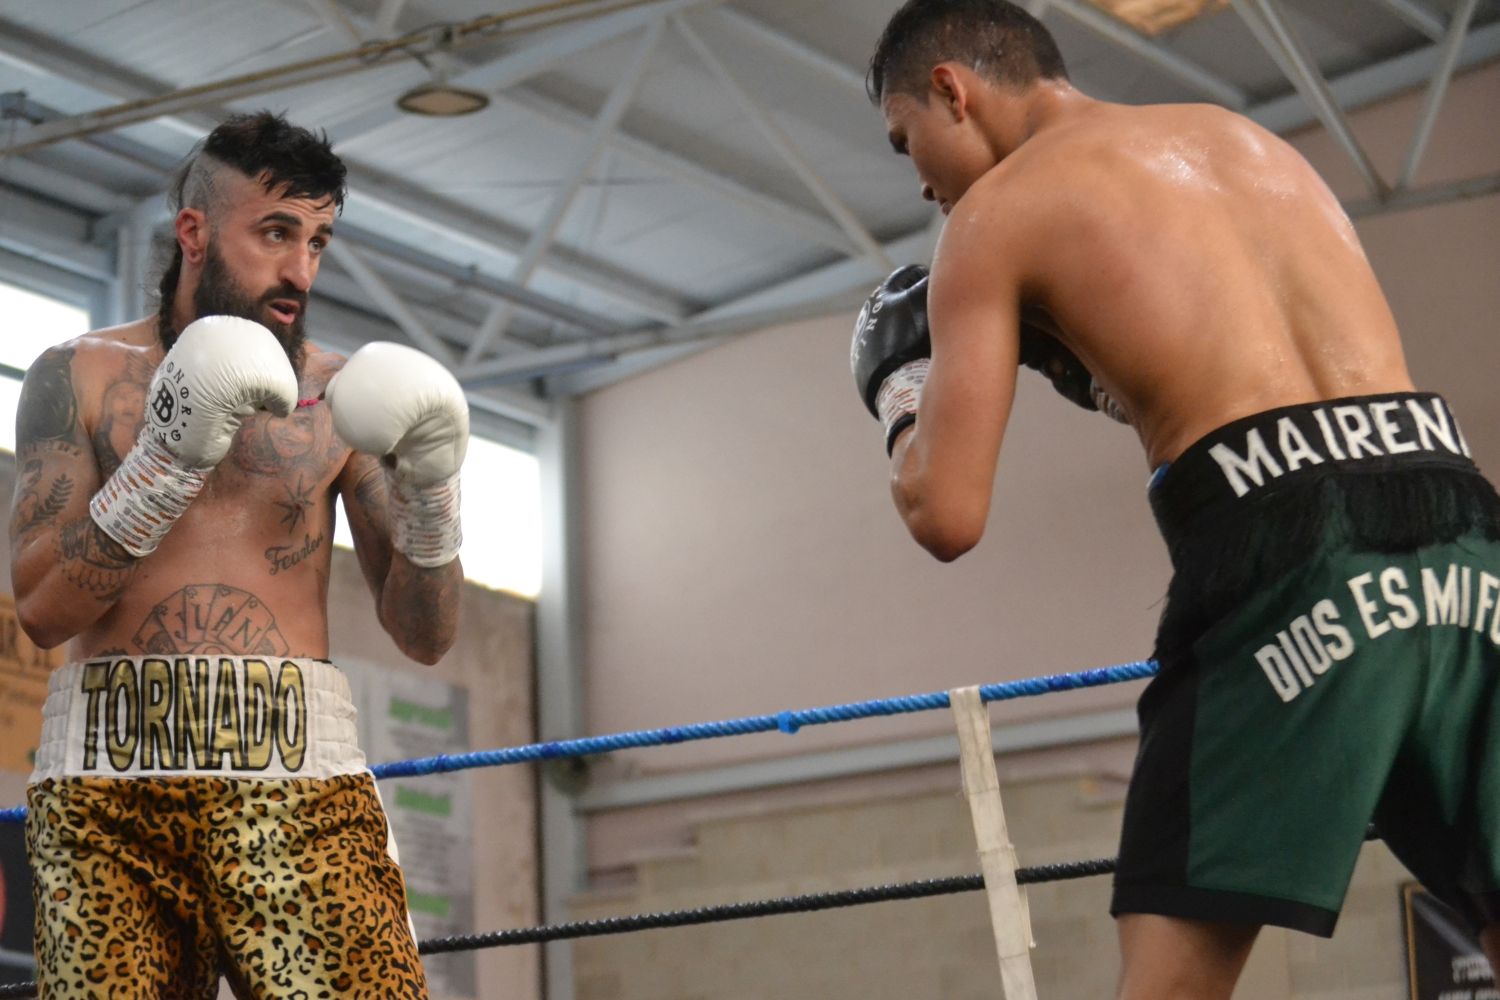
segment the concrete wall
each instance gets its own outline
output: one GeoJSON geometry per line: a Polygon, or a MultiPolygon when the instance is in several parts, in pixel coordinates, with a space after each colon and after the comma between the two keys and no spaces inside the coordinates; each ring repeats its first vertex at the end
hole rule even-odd
{"type": "MultiPolygon", "coordinates": [[[[1148,654],[1168,568],[1143,498],[1146,468],[1130,432],[1062,403],[1036,377],[1023,377],[1000,465],[993,511],[982,546],[951,567],[934,563],[910,541],[889,504],[879,431],[854,398],[846,360],[852,315],[763,330],[590,395],[581,406],[587,730],[605,732],[931,690],[1131,660],[1148,654]]],[[[588,820],[595,893],[579,900],[580,916],[658,908],[977,869],[957,798],[957,768],[936,767],[593,813],[588,820]]],[[[647,934],[578,945],[580,997],[963,997],[995,994],[982,907],[977,897],[647,934]]],[[[1449,396],[1483,468],[1500,471],[1500,395],[1496,393],[1500,196],[1362,219],[1357,226],[1401,324],[1416,381],[1449,396]]],[[[1404,996],[1396,885],[1406,877],[1381,847],[1367,849],[1337,937],[1330,943],[1277,932],[1263,936],[1239,997],[1389,1000],[1404,996]]],[[[1114,852],[1120,814],[1087,788],[1116,788],[1129,767],[1134,741],[1123,739],[1000,760],[1022,863],[1114,852]]],[[[951,731],[943,712],[891,720],[616,754],[594,767],[595,782],[611,784],[951,731]]],[[[1116,971],[1106,878],[1038,891],[1033,898],[1044,996],[1107,996],[1116,971]]],[[[1495,173],[1500,167],[1500,66],[1491,65],[1456,79],[1417,184],[1495,173]]],[[[1422,95],[1411,94],[1355,114],[1354,127],[1387,177],[1397,174],[1422,95]]],[[[1138,684],[995,707],[996,726],[1132,705],[1138,684]]],[[[1321,130],[1293,138],[1344,198],[1362,197],[1351,167],[1321,130]]]]}
{"type": "MultiPolygon", "coordinates": [[[[332,659],[429,677],[468,689],[470,743],[475,750],[524,743],[534,740],[533,673],[533,604],[528,600],[474,586],[464,588],[461,634],[453,649],[433,668],[406,659],[383,632],[375,616],[373,602],[351,551],[336,549],[334,555],[329,597],[332,659]]],[[[514,767],[473,772],[466,781],[472,795],[476,911],[473,930],[481,932],[538,923],[538,861],[533,768],[514,767]]],[[[477,953],[479,1000],[532,1000],[540,995],[538,948],[489,949],[477,953]]],[[[8,524],[15,476],[14,457],[0,452],[0,514],[8,524]]],[[[0,806],[22,802],[26,775],[0,772],[0,806]]],[[[4,590],[9,590],[9,551],[0,545],[0,569],[4,590]]]]}
{"type": "MultiPolygon", "coordinates": [[[[977,1000],[998,996],[998,962],[984,893],[968,893],[589,940],[577,945],[577,1000],[977,1000]]],[[[843,802],[834,788],[822,790],[832,801],[700,822],[693,849],[641,862],[635,886],[596,893],[576,907],[580,919],[694,907],[976,873],[971,822],[962,796],[941,792],[887,794],[843,802]]],[[[1262,933],[1235,997],[1241,1000],[1405,1000],[1399,907],[1400,885],[1410,878],[1381,844],[1366,845],[1336,935],[1329,941],[1276,929],[1262,933]]],[[[1106,876],[1028,887],[1035,950],[1031,960],[1041,998],[1100,998],[1112,995],[1119,967],[1106,876]]],[[[1121,782],[1074,776],[1005,782],[1005,806],[1012,833],[1027,866],[1113,856],[1120,819],[1121,782]]]]}

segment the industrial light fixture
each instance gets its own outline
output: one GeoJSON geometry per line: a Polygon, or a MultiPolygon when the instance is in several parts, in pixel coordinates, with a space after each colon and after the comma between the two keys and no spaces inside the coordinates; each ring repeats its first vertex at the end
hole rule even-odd
{"type": "Polygon", "coordinates": [[[408,113],[438,117],[452,117],[470,114],[483,110],[490,102],[489,97],[482,92],[449,84],[448,79],[452,67],[451,50],[453,39],[451,26],[439,26],[432,35],[432,52],[425,54],[416,51],[411,54],[429,71],[430,81],[411,88],[399,96],[396,101],[398,108],[408,113]]]}
{"type": "Polygon", "coordinates": [[[398,108],[408,113],[440,117],[449,117],[465,115],[477,112],[487,107],[490,102],[488,95],[478,91],[454,86],[439,78],[411,89],[399,96],[396,101],[398,108]]]}
{"type": "Polygon", "coordinates": [[[1229,0],[1092,0],[1093,4],[1099,7],[1147,35],[1157,35],[1208,13],[1226,7],[1229,0]]]}

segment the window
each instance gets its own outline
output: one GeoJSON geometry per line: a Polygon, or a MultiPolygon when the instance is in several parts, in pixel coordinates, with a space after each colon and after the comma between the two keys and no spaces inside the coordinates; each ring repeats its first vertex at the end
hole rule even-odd
{"type": "MultiPolygon", "coordinates": [[[[461,555],[468,580],[533,598],[539,592],[541,572],[540,526],[541,522],[539,470],[535,456],[476,436],[471,440],[463,472],[464,543],[461,555]]],[[[15,414],[21,388],[20,375],[44,349],[87,332],[91,323],[86,309],[0,282],[0,315],[6,316],[6,332],[0,339],[0,364],[13,371],[0,368],[0,450],[15,451],[15,414]]],[[[334,543],[352,545],[341,513],[334,543]]]]}
{"type": "MultiPolygon", "coordinates": [[[[541,514],[539,463],[534,456],[480,437],[471,437],[462,472],[463,543],[460,555],[467,580],[528,597],[536,597],[541,586],[541,514]]],[[[353,542],[340,506],[334,544],[350,549],[353,542]]]]}
{"type": "Polygon", "coordinates": [[[13,453],[15,446],[15,417],[20,391],[20,374],[47,348],[85,333],[90,327],[90,317],[86,309],[0,282],[0,315],[6,316],[6,333],[0,340],[0,364],[18,372],[0,374],[0,450],[13,453]]]}

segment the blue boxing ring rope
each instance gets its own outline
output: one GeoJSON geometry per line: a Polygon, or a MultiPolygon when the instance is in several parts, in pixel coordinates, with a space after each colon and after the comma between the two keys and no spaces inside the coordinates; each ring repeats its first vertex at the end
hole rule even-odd
{"type": "MultiPolygon", "coordinates": [[[[374,765],[369,769],[377,779],[420,776],[591,755],[624,749],[642,748],[775,731],[791,735],[808,726],[945,709],[950,708],[950,693],[942,691],[715,721],[532,744],[452,755],[442,755],[374,765]]],[[[979,686],[981,702],[988,703],[1127,682],[1152,677],[1159,671],[1156,661],[1144,660],[1070,673],[1056,674],[979,686]]],[[[26,807],[18,806],[0,810],[0,823],[20,823],[25,821],[26,807]]]]}
{"type": "MultiPolygon", "coordinates": [[[[808,726],[952,708],[949,692],[943,691],[654,729],[391,762],[370,767],[376,779],[419,776],[598,754],[621,749],[649,747],[774,731],[791,735],[808,726]]],[[[985,889],[983,875],[974,875],[706,907],[698,909],[512,930],[418,942],[420,954],[424,955],[644,930],[824,909],[985,889]]],[[[986,703],[1151,678],[1158,673],[1158,663],[1146,660],[1070,673],[1042,676],[978,687],[980,701],[986,703]]],[[[1084,877],[1113,871],[1114,859],[1095,859],[1016,870],[1018,884],[1084,877]]],[[[0,984],[0,997],[35,997],[36,981],[0,984]]],[[[21,806],[0,810],[0,823],[24,823],[27,808],[21,806]]]]}

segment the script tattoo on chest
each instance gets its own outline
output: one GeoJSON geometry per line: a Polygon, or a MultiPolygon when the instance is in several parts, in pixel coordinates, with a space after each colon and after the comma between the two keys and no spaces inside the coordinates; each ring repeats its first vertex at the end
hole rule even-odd
{"type": "Polygon", "coordinates": [[[324,543],[325,535],[320,532],[317,536],[305,535],[301,545],[283,545],[268,547],[263,554],[269,564],[269,575],[275,576],[282,572],[293,568],[318,551],[324,543]]]}
{"type": "Polygon", "coordinates": [[[275,616],[260,598],[247,591],[217,583],[202,583],[185,586],[157,604],[135,632],[132,641],[139,650],[149,653],[181,653],[286,655],[290,646],[279,630],[275,616]]]}

